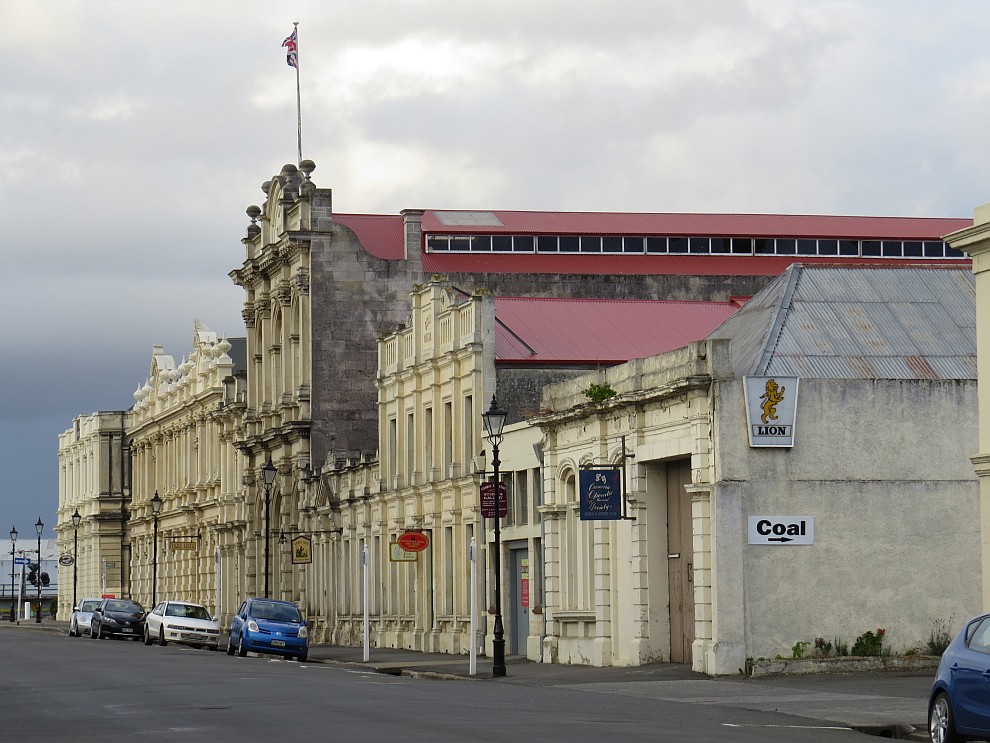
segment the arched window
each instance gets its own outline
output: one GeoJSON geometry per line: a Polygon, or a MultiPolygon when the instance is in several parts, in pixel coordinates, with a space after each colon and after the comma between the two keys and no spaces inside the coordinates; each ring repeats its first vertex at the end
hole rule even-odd
{"type": "Polygon", "coordinates": [[[593,611],[594,561],[594,542],[593,521],[580,521],[580,507],[576,473],[573,469],[568,469],[561,475],[561,491],[566,509],[561,547],[562,603],[563,610],[578,611],[593,611]]]}

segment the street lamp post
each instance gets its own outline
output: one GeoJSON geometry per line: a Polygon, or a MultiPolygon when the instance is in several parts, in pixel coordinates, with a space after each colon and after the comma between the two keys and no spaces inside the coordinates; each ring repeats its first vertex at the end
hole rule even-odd
{"type": "Polygon", "coordinates": [[[36,574],[37,586],[37,606],[36,623],[41,623],[41,596],[42,582],[41,578],[42,570],[41,547],[41,538],[43,531],[44,525],[40,517],[36,523],[37,537],[38,569],[36,574]]]}
{"type": "Polygon", "coordinates": [[[269,598],[269,554],[270,532],[270,493],[273,482],[277,473],[277,469],[269,459],[262,469],[263,479],[265,491],[265,512],[264,517],[265,521],[264,564],[264,597],[269,598]]]}
{"type": "Polygon", "coordinates": [[[500,551],[501,489],[499,466],[499,447],[503,438],[502,432],[507,415],[506,411],[499,408],[494,394],[489,410],[482,415],[485,430],[493,451],[493,459],[492,463],[495,495],[494,534],[494,558],[493,556],[495,614],[493,644],[493,677],[502,677],[506,676],[504,630],[501,609],[501,597],[500,584],[501,580],[500,551]]]}
{"type": "Polygon", "coordinates": [[[77,604],[77,572],[78,550],[78,528],[81,522],[81,516],[77,507],[71,517],[74,530],[73,570],[73,601],[72,606],[74,611],[77,604]]]}
{"type": "Polygon", "coordinates": [[[153,521],[153,567],[152,590],[152,607],[157,606],[157,565],[158,543],[158,516],[162,507],[162,501],[156,489],[150,502],[151,502],[153,521]]]}
{"type": "Polygon", "coordinates": [[[10,535],[12,547],[11,552],[12,556],[11,575],[11,608],[10,621],[15,622],[16,613],[18,608],[16,604],[16,600],[14,595],[15,591],[15,584],[16,564],[15,559],[16,541],[18,533],[15,527],[11,528],[10,535]]]}

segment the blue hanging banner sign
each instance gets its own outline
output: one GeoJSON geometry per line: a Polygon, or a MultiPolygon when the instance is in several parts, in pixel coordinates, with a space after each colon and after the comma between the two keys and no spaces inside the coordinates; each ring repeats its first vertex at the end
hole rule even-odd
{"type": "Polygon", "coordinates": [[[589,469],[581,470],[579,474],[580,508],[580,520],[619,520],[623,518],[622,511],[622,494],[620,470],[616,468],[607,469],[589,469]]]}

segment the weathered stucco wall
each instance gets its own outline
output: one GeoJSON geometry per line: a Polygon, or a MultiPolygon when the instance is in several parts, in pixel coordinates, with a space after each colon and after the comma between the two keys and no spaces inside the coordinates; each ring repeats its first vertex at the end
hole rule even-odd
{"type": "Polygon", "coordinates": [[[743,627],[748,657],[789,656],[796,641],[812,641],[817,637],[851,643],[862,633],[884,627],[886,644],[895,652],[923,646],[935,620],[955,620],[952,629],[981,606],[980,534],[977,480],[969,458],[977,444],[976,383],[963,381],[801,379],[795,445],[790,449],[750,449],[747,441],[742,381],[735,380],[719,385],[715,453],[716,614],[715,635],[731,642],[735,630],[743,627]],[[813,516],[816,540],[809,546],[748,545],[748,517],[752,515],[813,516]]]}

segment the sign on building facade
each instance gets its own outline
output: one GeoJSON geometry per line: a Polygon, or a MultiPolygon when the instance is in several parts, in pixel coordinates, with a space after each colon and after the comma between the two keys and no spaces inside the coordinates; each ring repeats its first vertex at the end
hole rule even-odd
{"type": "Polygon", "coordinates": [[[743,377],[746,405],[749,442],[751,447],[792,447],[794,443],[794,435],[799,377],[783,377],[743,377]]]}
{"type": "Polygon", "coordinates": [[[619,520],[623,518],[622,505],[621,471],[617,468],[598,469],[594,468],[581,470],[579,474],[580,520],[619,520]]]}

